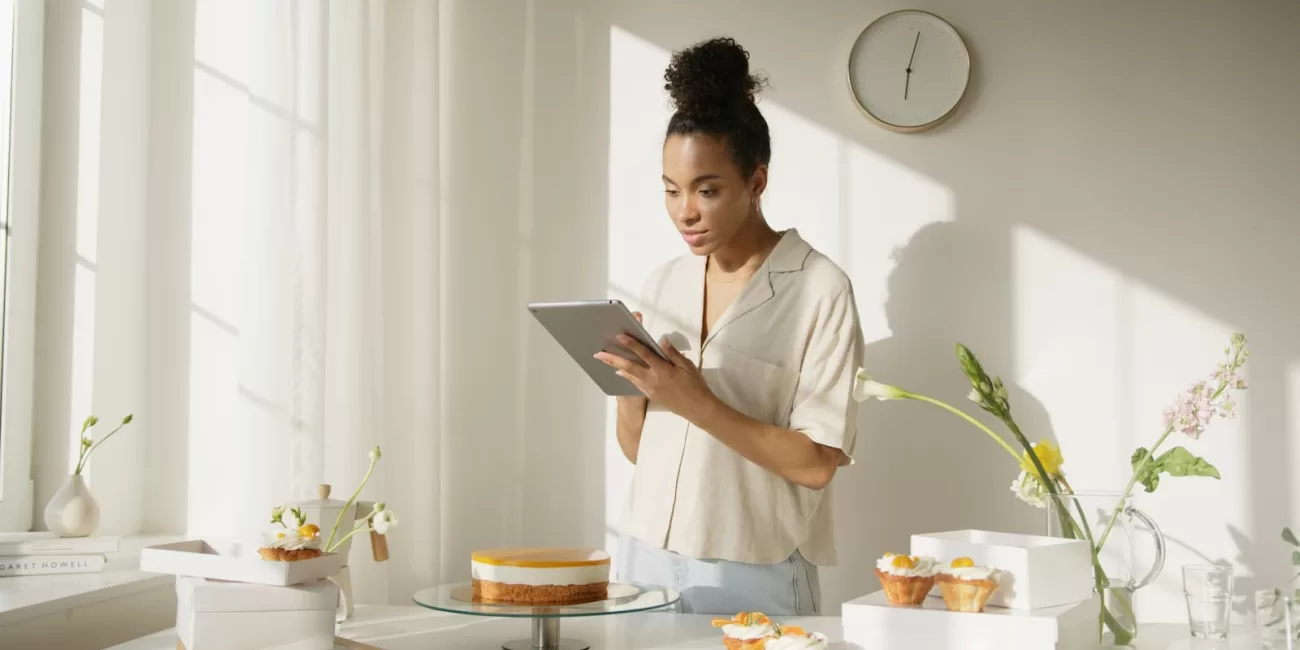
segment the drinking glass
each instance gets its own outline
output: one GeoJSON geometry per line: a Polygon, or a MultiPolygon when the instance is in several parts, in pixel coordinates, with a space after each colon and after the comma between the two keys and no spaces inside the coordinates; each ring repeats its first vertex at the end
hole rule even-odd
{"type": "Polygon", "coordinates": [[[1298,646],[1297,639],[1300,635],[1300,602],[1296,598],[1300,593],[1294,594],[1277,589],[1255,591],[1256,630],[1264,647],[1273,650],[1292,650],[1298,646]]]}
{"type": "Polygon", "coordinates": [[[1229,632],[1234,575],[1231,567],[1215,565],[1191,565],[1183,567],[1183,581],[1191,634],[1192,638],[1211,639],[1226,639],[1229,632]]]}

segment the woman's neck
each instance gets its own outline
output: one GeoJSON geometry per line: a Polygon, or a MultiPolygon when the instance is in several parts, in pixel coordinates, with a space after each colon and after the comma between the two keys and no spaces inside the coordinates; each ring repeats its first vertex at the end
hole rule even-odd
{"type": "Polygon", "coordinates": [[[725,246],[721,247],[710,255],[710,263],[718,272],[730,274],[745,270],[747,266],[758,267],[782,237],[767,224],[761,213],[756,212],[747,219],[745,224],[725,246]]]}

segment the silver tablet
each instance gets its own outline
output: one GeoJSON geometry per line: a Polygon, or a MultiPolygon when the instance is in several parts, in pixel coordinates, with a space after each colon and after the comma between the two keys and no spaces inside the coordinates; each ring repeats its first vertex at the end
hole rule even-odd
{"type": "Polygon", "coordinates": [[[642,396],[633,384],[617,374],[613,368],[594,358],[595,354],[603,350],[640,363],[640,359],[631,351],[619,344],[616,337],[626,332],[662,358],[667,358],[664,352],[621,301],[609,299],[566,302],[530,303],[527,308],[537,320],[605,393],[611,396],[642,396]]]}

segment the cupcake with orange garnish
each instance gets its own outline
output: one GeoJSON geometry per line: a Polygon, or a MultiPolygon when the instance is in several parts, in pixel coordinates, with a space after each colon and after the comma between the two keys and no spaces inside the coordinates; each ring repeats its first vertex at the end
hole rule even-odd
{"type": "Polygon", "coordinates": [[[876,574],[891,604],[913,606],[922,604],[932,589],[938,569],[938,561],[928,556],[912,556],[887,553],[877,561],[876,574]]]}
{"type": "Polygon", "coordinates": [[[814,632],[810,633],[797,626],[783,625],[778,627],[776,636],[766,639],[762,650],[824,650],[830,641],[825,635],[814,632]]]}
{"type": "Polygon", "coordinates": [[[936,578],[941,594],[948,609],[952,611],[965,612],[983,612],[985,605],[999,584],[1000,570],[990,567],[978,567],[971,558],[961,557],[952,561],[948,567],[942,568],[936,578]]]}
{"type": "Polygon", "coordinates": [[[269,533],[265,545],[258,549],[259,554],[264,560],[277,561],[297,561],[315,558],[322,556],[320,533],[318,525],[305,523],[306,518],[300,509],[294,507],[291,511],[297,521],[297,528],[289,529],[282,520],[284,512],[284,507],[276,507],[272,513],[272,523],[278,523],[285,529],[269,533]]]}
{"type": "Polygon", "coordinates": [[[724,635],[723,643],[728,650],[760,650],[764,648],[764,643],[778,634],[778,629],[766,615],[758,612],[741,612],[731,619],[716,619],[711,622],[715,628],[720,628],[724,635]]]}

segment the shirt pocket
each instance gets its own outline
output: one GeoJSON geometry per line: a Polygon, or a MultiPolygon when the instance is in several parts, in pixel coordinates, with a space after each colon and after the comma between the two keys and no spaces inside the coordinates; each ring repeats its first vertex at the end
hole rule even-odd
{"type": "Polygon", "coordinates": [[[730,406],[750,417],[768,423],[783,427],[787,426],[799,377],[797,372],[714,342],[705,353],[706,363],[702,370],[705,380],[717,396],[730,406]]]}

